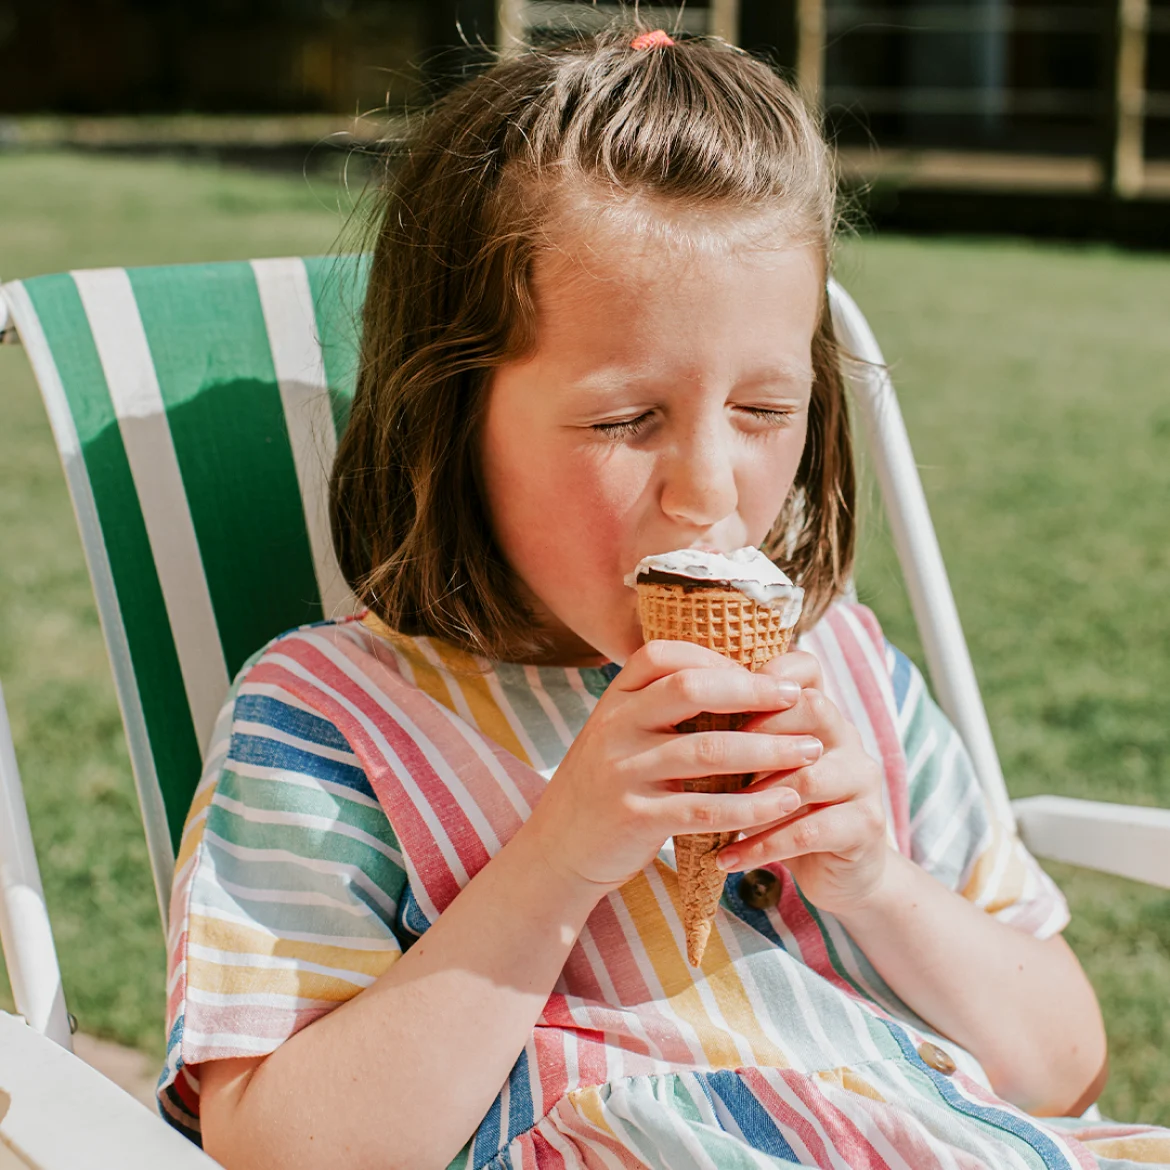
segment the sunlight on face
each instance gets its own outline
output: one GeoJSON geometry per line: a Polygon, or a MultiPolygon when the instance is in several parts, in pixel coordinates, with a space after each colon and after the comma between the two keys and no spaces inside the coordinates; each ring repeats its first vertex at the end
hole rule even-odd
{"type": "Polygon", "coordinates": [[[804,447],[812,380],[811,345],[820,310],[824,276],[815,247],[786,245],[783,240],[683,244],[641,243],[611,226],[594,226],[584,233],[569,233],[536,261],[537,347],[532,356],[497,369],[491,384],[482,438],[483,477],[496,538],[557,649],[551,660],[565,665],[626,659],[642,642],[634,592],[622,580],[643,556],[687,546],[726,551],[763,542],[790,491],[804,447]]]}

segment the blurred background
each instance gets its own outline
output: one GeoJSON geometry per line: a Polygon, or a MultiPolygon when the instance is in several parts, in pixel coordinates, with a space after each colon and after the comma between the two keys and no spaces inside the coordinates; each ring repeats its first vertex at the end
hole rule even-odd
{"type": "MultiPolygon", "coordinates": [[[[679,8],[640,6],[649,24],[723,36],[770,58],[820,104],[837,149],[853,226],[838,250],[837,273],[867,313],[890,360],[1013,796],[1047,792],[1170,807],[1170,532],[1170,0],[712,0],[679,8]]],[[[372,157],[401,134],[405,116],[503,50],[612,19],[619,6],[552,0],[109,0],[0,0],[0,280],[72,268],[324,253],[348,246],[372,157]]],[[[122,729],[78,537],[43,408],[20,346],[0,347],[0,666],[70,1005],[83,1030],[79,1048],[146,1097],[163,1051],[164,952],[122,729]]],[[[1067,934],[1099,991],[1110,1035],[1112,1075],[1101,1107],[1112,1117],[1170,1123],[1170,893],[1053,864],[1075,914],[1067,934]]],[[[858,586],[894,641],[923,661],[874,491],[868,487],[858,586]]],[[[0,970],[0,1006],[12,1005],[0,970]]]]}

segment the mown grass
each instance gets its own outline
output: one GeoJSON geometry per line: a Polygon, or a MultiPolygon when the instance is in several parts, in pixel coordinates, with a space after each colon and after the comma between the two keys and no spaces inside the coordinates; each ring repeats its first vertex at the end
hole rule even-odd
{"type": "MultiPolygon", "coordinates": [[[[875,238],[845,244],[838,269],[873,323],[894,373],[1013,796],[1049,792],[1170,806],[1170,572],[1165,515],[1170,492],[1170,337],[1163,308],[1170,300],[1170,267],[1162,257],[1008,242],[875,238]]],[[[121,727],[80,547],[47,424],[22,351],[0,349],[0,664],[70,1003],[85,1028],[161,1055],[164,955],[121,727]]],[[[0,156],[0,277],[7,278],[71,267],[238,258],[329,250],[343,221],[335,180],[228,173],[209,166],[62,156],[0,156]]],[[[1102,1107],[1112,1116],[1170,1123],[1170,894],[1068,867],[1051,867],[1074,906],[1069,936],[1101,995],[1111,1039],[1113,1073],[1102,1107]]],[[[894,641],[919,656],[918,642],[881,523],[871,515],[863,540],[859,585],[894,641]]]]}

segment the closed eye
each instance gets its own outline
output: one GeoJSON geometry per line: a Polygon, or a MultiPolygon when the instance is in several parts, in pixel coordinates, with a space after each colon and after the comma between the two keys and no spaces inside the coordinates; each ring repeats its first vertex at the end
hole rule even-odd
{"type": "Polygon", "coordinates": [[[641,431],[651,418],[653,412],[647,411],[632,419],[606,423],[598,423],[591,426],[592,430],[609,438],[615,439],[634,435],[641,431]]]}

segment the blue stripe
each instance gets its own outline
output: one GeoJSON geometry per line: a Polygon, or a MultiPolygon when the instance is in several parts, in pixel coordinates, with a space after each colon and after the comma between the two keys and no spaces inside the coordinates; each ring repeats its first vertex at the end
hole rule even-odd
{"type": "Polygon", "coordinates": [[[1065,1158],[1049,1135],[1020,1115],[992,1106],[982,1105],[967,1099],[958,1092],[950,1077],[930,1068],[922,1059],[903,1028],[891,1020],[882,1020],[898,1045],[904,1058],[931,1081],[939,1094],[955,1111],[1013,1135],[1029,1146],[1044,1159],[1044,1165],[1051,1170],[1075,1170],[1076,1165],[1065,1158]]]}
{"type": "Polygon", "coordinates": [[[787,1159],[796,1164],[800,1164],[800,1160],[772,1118],[736,1073],[727,1070],[709,1074],[696,1074],[699,1081],[714,1088],[752,1149],[770,1155],[787,1159]]]}
{"type": "Polygon", "coordinates": [[[502,1110],[502,1091],[497,1095],[476,1132],[474,1138],[473,1165],[481,1166],[497,1156],[500,1151],[500,1134],[502,1110]]]}
{"type": "Polygon", "coordinates": [[[248,693],[245,689],[236,699],[234,709],[234,720],[252,722],[271,727],[293,736],[335,750],[353,753],[350,744],[330,721],[266,695],[248,693]]]}
{"type": "Polygon", "coordinates": [[[399,925],[401,929],[399,937],[406,933],[416,940],[429,929],[432,924],[423,911],[413,893],[411,887],[407,884],[402,895],[399,905],[399,925]]]}
{"type": "Polygon", "coordinates": [[[738,893],[742,872],[730,872],[725,884],[722,902],[723,907],[760,934],[779,949],[786,951],[785,945],[773,926],[766,911],[751,907],[744,902],[738,893]]]}
{"type": "Polygon", "coordinates": [[[508,1128],[508,1142],[513,1141],[516,1137],[532,1128],[536,1123],[531,1095],[529,1065],[526,1048],[520,1054],[509,1078],[510,1100],[508,1128]]]}
{"type": "Polygon", "coordinates": [[[893,660],[892,681],[896,710],[900,716],[909,690],[914,667],[909,658],[894,646],[887,642],[887,649],[892,652],[893,660]]]}
{"type": "Polygon", "coordinates": [[[260,735],[237,733],[232,736],[225,768],[230,771],[232,763],[252,765],[305,775],[337,784],[372,799],[376,799],[365,772],[359,767],[313,753],[276,740],[268,739],[260,735]]]}

